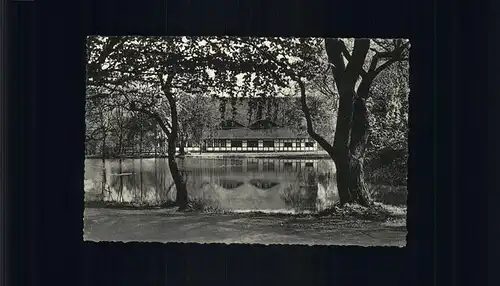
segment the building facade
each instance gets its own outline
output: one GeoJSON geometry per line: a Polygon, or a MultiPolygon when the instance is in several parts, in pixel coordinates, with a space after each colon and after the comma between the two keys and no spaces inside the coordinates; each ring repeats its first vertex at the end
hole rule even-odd
{"type": "Polygon", "coordinates": [[[299,134],[291,129],[286,127],[281,127],[269,120],[260,120],[246,127],[239,123],[231,120],[228,120],[222,124],[222,129],[217,131],[211,138],[204,138],[202,149],[203,152],[295,152],[318,151],[317,143],[307,135],[303,134],[299,134]]]}

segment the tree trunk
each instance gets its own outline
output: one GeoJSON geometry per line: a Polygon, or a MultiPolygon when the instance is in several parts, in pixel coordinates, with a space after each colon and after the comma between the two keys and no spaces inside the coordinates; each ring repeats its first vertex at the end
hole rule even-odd
{"type": "Polygon", "coordinates": [[[336,168],[336,178],[340,204],[343,205],[347,203],[352,203],[354,202],[349,190],[349,174],[350,176],[349,167],[349,162],[347,154],[343,154],[343,156],[337,156],[332,158],[335,164],[336,168]]]}
{"type": "Polygon", "coordinates": [[[168,162],[170,171],[176,187],[176,203],[180,211],[184,211],[187,207],[188,199],[188,195],[186,185],[178,167],[175,156],[176,150],[176,143],[178,138],[179,128],[179,124],[176,103],[174,96],[169,90],[163,90],[169,102],[171,115],[171,131],[168,137],[168,162]]]}
{"type": "Polygon", "coordinates": [[[142,161],[143,155],[143,143],[144,135],[141,127],[140,136],[139,149],[140,167],[139,173],[140,179],[140,198],[141,204],[143,201],[143,178],[143,159],[142,161]]]}
{"type": "MultiPolygon", "coordinates": [[[[175,95],[170,90],[170,84],[174,75],[169,74],[167,82],[163,84],[162,89],[163,93],[167,99],[170,107],[170,112],[171,126],[168,128],[169,123],[164,121],[157,113],[140,109],[133,103],[130,104],[130,109],[145,112],[147,115],[156,119],[159,126],[167,136],[167,154],[169,169],[175,185],[177,193],[176,198],[176,203],[180,211],[185,210],[187,206],[188,196],[186,185],[178,167],[175,156],[176,150],[176,144],[178,139],[179,127],[178,115],[175,95]]],[[[160,81],[162,80],[160,76],[160,81]]]]}
{"type": "Polygon", "coordinates": [[[177,193],[176,196],[176,203],[180,211],[186,210],[188,198],[186,185],[178,167],[175,156],[175,143],[169,140],[168,147],[168,163],[171,174],[175,184],[177,193]]]}
{"type": "Polygon", "coordinates": [[[368,139],[368,130],[369,126],[368,119],[368,112],[366,106],[365,100],[358,95],[355,99],[353,105],[353,118],[351,128],[351,133],[348,158],[349,162],[349,189],[352,201],[364,206],[368,206],[371,202],[370,198],[364,179],[364,160],[366,144],[368,139]]]}
{"type": "Polygon", "coordinates": [[[123,178],[122,173],[123,171],[122,158],[120,155],[119,160],[119,175],[118,173],[119,179],[119,201],[122,202],[123,202],[123,188],[124,184],[123,183],[123,178]]]}
{"type": "Polygon", "coordinates": [[[186,153],[185,149],[186,143],[187,142],[184,136],[181,135],[180,138],[179,150],[179,154],[180,156],[184,156],[186,153]]]}
{"type": "Polygon", "coordinates": [[[365,148],[368,136],[368,117],[365,100],[359,96],[354,90],[354,82],[348,88],[339,88],[340,97],[334,146],[334,152],[335,156],[333,158],[337,168],[337,182],[339,193],[339,198],[342,205],[348,203],[356,203],[365,206],[370,205],[370,200],[364,178],[364,162],[365,148]]]}
{"type": "Polygon", "coordinates": [[[101,126],[103,131],[102,144],[101,155],[102,153],[102,175],[101,192],[102,198],[104,201],[106,188],[107,181],[106,168],[105,164],[106,152],[106,142],[107,136],[106,129],[104,123],[104,115],[105,114],[101,113],[101,126]]]}
{"type": "MultiPolygon", "coordinates": [[[[370,205],[370,200],[363,177],[364,152],[367,139],[368,129],[368,116],[365,101],[367,94],[362,94],[366,97],[361,98],[356,90],[356,83],[363,70],[363,66],[370,45],[370,41],[366,39],[357,39],[352,52],[347,67],[343,62],[343,55],[346,51],[344,44],[340,41],[336,40],[332,40],[326,41],[326,48],[330,63],[335,64],[335,69],[333,73],[339,94],[339,98],[338,113],[333,147],[334,151],[334,160],[337,167],[337,181],[339,192],[340,204],[351,203],[356,203],[365,206],[370,205]]],[[[363,91],[365,90],[364,86],[370,86],[363,81],[361,85],[363,91]]]]}
{"type": "Polygon", "coordinates": [[[159,143],[157,131],[156,125],[154,128],[154,155],[155,161],[156,163],[156,158],[158,154],[158,149],[157,151],[159,143]]]}
{"type": "Polygon", "coordinates": [[[330,145],[326,140],[314,131],[310,111],[307,105],[305,89],[304,85],[300,83],[301,95],[302,109],[306,118],[308,134],[327,152],[333,160],[336,166],[338,191],[341,205],[348,203],[356,203],[365,206],[370,205],[370,200],[363,177],[364,150],[367,141],[368,127],[368,116],[364,98],[358,96],[354,88],[356,82],[354,77],[344,77],[342,82],[337,82],[339,94],[339,107],[336,125],[334,144],[330,145]]]}
{"type": "Polygon", "coordinates": [[[106,149],[106,135],[103,136],[102,149],[102,175],[101,192],[102,198],[104,201],[107,181],[106,168],[105,162],[106,154],[105,155],[106,149]]]}

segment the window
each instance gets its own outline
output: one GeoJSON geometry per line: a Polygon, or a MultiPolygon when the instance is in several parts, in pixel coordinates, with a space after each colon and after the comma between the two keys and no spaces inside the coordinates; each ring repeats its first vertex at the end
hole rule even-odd
{"type": "Polygon", "coordinates": [[[258,141],[256,140],[251,140],[247,141],[247,147],[258,147],[258,141]]]}
{"type": "Polygon", "coordinates": [[[226,147],[226,140],[221,139],[217,139],[216,141],[215,139],[215,147],[226,147]]]}
{"type": "Polygon", "coordinates": [[[231,143],[231,147],[242,147],[242,141],[240,140],[232,140],[231,143]]]}
{"type": "Polygon", "coordinates": [[[214,143],[214,141],[209,139],[210,140],[206,140],[207,147],[213,147],[214,143]]]}
{"type": "Polygon", "coordinates": [[[314,142],[306,142],[305,145],[305,147],[314,147],[314,142]]]}
{"type": "Polygon", "coordinates": [[[284,147],[292,147],[292,142],[285,142],[284,145],[284,147]]]}
{"type": "Polygon", "coordinates": [[[314,166],[312,162],[307,162],[306,164],[305,162],[305,167],[310,168],[314,166]]]}
{"type": "Polygon", "coordinates": [[[264,141],[263,142],[263,147],[274,147],[274,141],[268,140],[264,141]]]}

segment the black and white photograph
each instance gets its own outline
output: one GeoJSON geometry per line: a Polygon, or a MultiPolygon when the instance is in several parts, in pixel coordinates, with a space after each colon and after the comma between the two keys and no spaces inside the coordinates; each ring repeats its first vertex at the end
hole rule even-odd
{"type": "Polygon", "coordinates": [[[408,39],[254,37],[214,36],[157,37],[135,36],[89,36],[86,43],[87,63],[85,124],[84,205],[84,240],[130,242],[323,245],[406,246],[407,227],[408,131],[410,84],[410,43],[408,39]]]}

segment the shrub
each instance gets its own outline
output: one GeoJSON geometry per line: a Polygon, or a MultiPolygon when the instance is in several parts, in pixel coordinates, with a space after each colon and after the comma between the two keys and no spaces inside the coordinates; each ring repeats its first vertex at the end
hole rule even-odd
{"type": "Polygon", "coordinates": [[[310,211],[315,209],[316,198],[314,190],[312,191],[308,191],[307,192],[307,187],[302,187],[295,185],[291,185],[284,189],[284,190],[280,197],[285,203],[289,207],[290,207],[296,211],[300,212],[305,211],[310,211]],[[305,192],[300,192],[305,188],[306,190],[305,192]]]}
{"type": "Polygon", "coordinates": [[[407,174],[408,172],[407,167],[408,153],[406,149],[400,149],[384,148],[384,149],[372,152],[367,155],[365,167],[365,179],[369,182],[373,184],[397,186],[407,186],[407,174]]]}
{"type": "Polygon", "coordinates": [[[383,203],[389,205],[402,206],[407,204],[407,187],[405,186],[376,185],[368,185],[369,192],[371,197],[374,201],[383,203]]]}
{"type": "Polygon", "coordinates": [[[399,207],[389,206],[379,203],[374,203],[369,207],[365,207],[355,204],[345,204],[343,207],[338,204],[334,205],[329,208],[322,211],[317,215],[322,216],[330,216],[351,217],[357,219],[369,220],[374,221],[386,221],[393,218],[404,218],[406,215],[406,207],[399,207]]]}
{"type": "Polygon", "coordinates": [[[212,213],[223,213],[225,212],[215,201],[204,198],[190,198],[187,205],[186,212],[193,212],[212,213]]]}
{"type": "Polygon", "coordinates": [[[176,202],[172,200],[167,199],[167,200],[160,204],[160,207],[163,208],[169,208],[174,207],[176,206],[176,202]]]}

